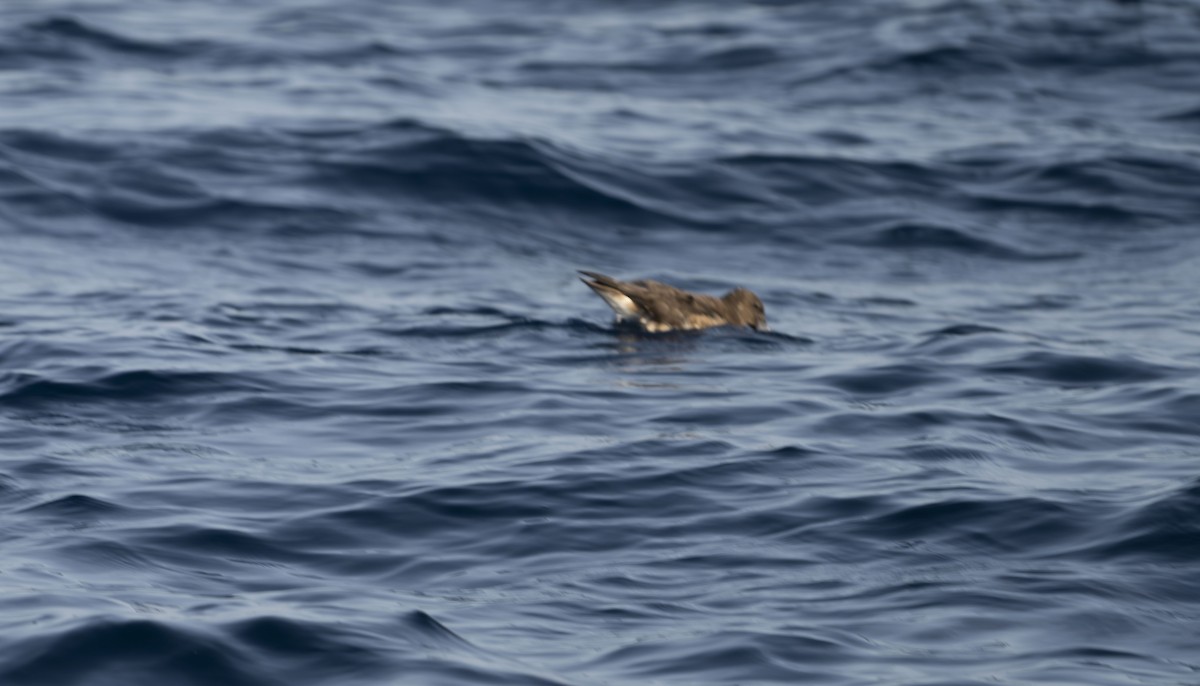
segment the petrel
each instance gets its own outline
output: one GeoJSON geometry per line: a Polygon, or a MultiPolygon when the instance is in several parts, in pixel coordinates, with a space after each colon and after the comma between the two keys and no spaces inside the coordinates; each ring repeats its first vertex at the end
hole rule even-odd
{"type": "Polygon", "coordinates": [[[621,281],[600,273],[579,270],[585,277],[580,279],[608,303],[620,322],[636,324],[653,333],[681,330],[693,330],[724,326],[746,326],[758,331],[768,330],[764,307],[760,298],[748,289],[738,287],[719,297],[688,292],[663,283],[651,280],[621,281]]]}

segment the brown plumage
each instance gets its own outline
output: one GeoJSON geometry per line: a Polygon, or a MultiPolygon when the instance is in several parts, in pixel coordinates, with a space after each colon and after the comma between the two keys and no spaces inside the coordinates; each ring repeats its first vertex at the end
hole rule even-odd
{"type": "Polygon", "coordinates": [[[720,297],[691,293],[653,280],[621,281],[599,273],[580,270],[583,282],[604,299],[614,311],[618,320],[636,323],[651,332],[701,329],[720,326],[745,326],[761,331],[768,330],[763,303],[754,293],[744,288],[736,288],[720,297]]]}

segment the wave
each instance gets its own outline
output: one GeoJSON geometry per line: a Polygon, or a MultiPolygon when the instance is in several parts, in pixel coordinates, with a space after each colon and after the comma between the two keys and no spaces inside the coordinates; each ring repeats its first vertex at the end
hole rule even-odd
{"type": "Polygon", "coordinates": [[[1009,246],[999,241],[982,238],[967,229],[903,221],[898,221],[882,227],[870,227],[863,230],[865,237],[843,240],[849,244],[895,249],[939,249],[1000,259],[1031,261],[1077,259],[1081,254],[1077,252],[1059,253],[1040,253],[1009,246]]]}
{"type": "Polygon", "coordinates": [[[1025,149],[965,151],[930,161],[895,161],[832,155],[774,154],[721,155],[682,161],[641,162],[569,149],[543,140],[474,137],[406,118],[380,124],[269,131],[228,130],[172,132],[141,158],[122,157],[120,143],[18,130],[0,131],[1,173],[8,177],[8,208],[31,219],[49,214],[162,230],[246,231],[279,236],[420,235],[431,216],[470,228],[463,235],[498,240],[487,227],[495,222],[509,227],[518,244],[550,244],[561,250],[599,235],[629,236],[677,230],[717,234],[737,232],[750,242],[803,246],[850,246],[888,252],[930,248],[986,260],[1036,262],[1081,259],[1098,245],[1131,240],[1127,233],[1107,229],[1129,221],[1160,225],[1200,211],[1190,187],[1200,180],[1200,168],[1189,159],[1121,149],[1065,162],[1058,155],[1032,163],[1025,149]],[[940,198],[946,206],[933,221],[923,206],[902,207],[913,197],[940,198]],[[1078,225],[1051,235],[1034,231],[1041,223],[1069,218],[1078,225]],[[1013,213],[1032,214],[1025,234],[1008,228],[1013,213]],[[249,191],[246,179],[265,179],[249,191]]]}
{"type": "Polygon", "coordinates": [[[9,29],[5,34],[5,46],[0,49],[0,64],[13,68],[32,69],[60,62],[94,65],[109,63],[143,67],[158,71],[170,68],[188,67],[202,69],[259,68],[266,66],[309,62],[338,65],[349,65],[394,60],[410,53],[387,42],[375,40],[337,44],[326,46],[304,42],[280,41],[271,42],[248,40],[181,39],[159,40],[131,36],[76,16],[50,16],[9,29]]]}
{"type": "Polygon", "coordinates": [[[220,640],[198,631],[152,620],[102,620],[47,636],[19,642],[22,658],[8,660],[1,674],[7,682],[19,685],[53,683],[86,683],[90,675],[102,673],[130,684],[150,684],[149,676],[169,674],[181,684],[225,683],[235,685],[272,683],[270,674],[220,640]]]}
{"type": "Polygon", "coordinates": [[[58,16],[34,21],[10,31],[8,45],[5,54],[10,59],[23,56],[46,59],[90,60],[99,53],[115,56],[123,55],[150,60],[168,59],[182,55],[194,48],[176,43],[158,42],[130,38],[115,32],[104,30],[74,17],[58,16]]]}
{"type": "Polygon", "coordinates": [[[518,69],[542,77],[547,73],[567,73],[576,76],[592,73],[616,73],[631,72],[642,76],[659,75],[709,74],[769,67],[777,65],[786,60],[786,54],[777,47],[767,44],[747,44],[709,49],[666,48],[654,55],[636,60],[609,60],[601,62],[529,60],[521,64],[518,69]]]}
{"type": "Polygon", "coordinates": [[[29,506],[20,512],[73,522],[77,524],[96,519],[117,517],[128,510],[120,504],[81,494],[72,494],[29,506]]]}
{"type": "Polygon", "coordinates": [[[887,546],[902,543],[912,544],[916,555],[924,549],[987,551],[987,555],[1031,560],[1050,559],[1090,562],[1105,560],[1188,563],[1200,558],[1200,546],[1195,544],[1197,533],[1196,516],[1200,501],[1200,488],[1195,481],[1146,503],[1129,506],[1100,498],[1060,500],[1046,498],[976,497],[947,497],[927,502],[897,506],[886,499],[841,499],[812,504],[805,518],[795,520],[779,534],[780,539],[819,541],[833,549],[836,541],[854,540],[864,553],[869,540],[887,546]]]}
{"type": "Polygon", "coordinates": [[[249,618],[206,629],[163,620],[108,618],[85,621],[71,628],[15,642],[0,676],[14,686],[53,683],[99,683],[94,676],[103,673],[106,684],[115,680],[134,686],[162,683],[164,679],[176,684],[195,685],[219,683],[252,686],[291,683],[324,684],[367,684],[387,680],[400,673],[425,683],[530,684],[553,686],[563,683],[473,646],[425,612],[414,611],[375,631],[341,628],[318,622],[268,615],[249,618]]]}
{"type": "Polygon", "coordinates": [[[1100,541],[1076,553],[1090,559],[1116,559],[1137,560],[1175,564],[1194,564],[1200,560],[1200,479],[1187,484],[1126,513],[1100,536],[1100,541]]]}
{"type": "Polygon", "coordinates": [[[209,396],[222,393],[262,391],[265,387],[263,383],[244,374],[224,373],[142,370],[103,373],[86,380],[74,381],[53,380],[36,374],[9,375],[7,386],[0,395],[0,404],[11,407],[24,408],[47,404],[92,401],[150,402],[172,397],[209,396]]]}
{"type": "Polygon", "coordinates": [[[1100,385],[1118,383],[1137,383],[1157,380],[1175,375],[1176,370],[1166,367],[1133,359],[1102,358],[1046,352],[1034,352],[1023,355],[1018,359],[984,367],[984,371],[991,374],[1018,375],[1062,385],[1100,385]]]}

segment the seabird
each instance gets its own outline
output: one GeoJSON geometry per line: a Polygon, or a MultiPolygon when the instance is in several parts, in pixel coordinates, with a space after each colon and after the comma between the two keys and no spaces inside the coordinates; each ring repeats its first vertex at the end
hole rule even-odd
{"type": "Polygon", "coordinates": [[[600,273],[579,270],[585,277],[580,279],[607,302],[616,315],[618,321],[639,325],[647,331],[653,333],[680,330],[693,330],[724,326],[746,326],[758,331],[768,330],[764,307],[760,298],[748,289],[738,287],[720,297],[691,293],[654,280],[621,281],[600,273]]]}

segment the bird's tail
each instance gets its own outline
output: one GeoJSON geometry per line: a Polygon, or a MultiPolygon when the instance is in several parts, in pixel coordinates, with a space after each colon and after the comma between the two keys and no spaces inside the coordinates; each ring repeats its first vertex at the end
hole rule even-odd
{"type": "Polygon", "coordinates": [[[602,298],[611,307],[618,317],[626,318],[631,317],[638,317],[639,309],[633,300],[622,292],[619,281],[603,274],[582,270],[578,272],[589,278],[580,279],[602,298]]]}

